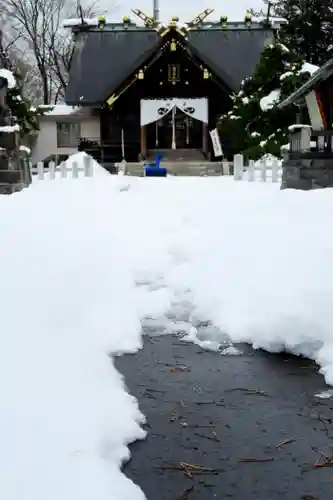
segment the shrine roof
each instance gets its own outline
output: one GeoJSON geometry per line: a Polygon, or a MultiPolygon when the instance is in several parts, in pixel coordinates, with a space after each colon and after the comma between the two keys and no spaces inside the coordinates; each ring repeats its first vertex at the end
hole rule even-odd
{"type": "MultiPolygon", "coordinates": [[[[164,41],[156,29],[129,25],[127,29],[118,25],[107,25],[102,30],[95,26],[88,26],[85,30],[74,31],[76,39],[70,74],[69,82],[66,92],[66,103],[72,105],[90,105],[101,104],[134,72],[161,47],[164,41]]],[[[243,79],[252,75],[255,68],[258,63],[264,46],[272,41],[273,35],[272,29],[255,23],[250,27],[244,28],[244,23],[228,23],[227,28],[213,23],[202,23],[201,27],[189,30],[185,38],[187,47],[225,83],[233,91],[237,91],[243,79]]]]}

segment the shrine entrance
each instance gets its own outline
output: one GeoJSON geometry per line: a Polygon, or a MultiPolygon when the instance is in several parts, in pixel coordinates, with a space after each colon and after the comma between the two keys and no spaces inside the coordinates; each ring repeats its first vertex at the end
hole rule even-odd
{"type": "Polygon", "coordinates": [[[206,137],[208,130],[208,103],[206,98],[198,98],[190,99],[172,98],[170,99],[145,99],[141,100],[141,151],[143,156],[146,156],[148,150],[157,149],[165,150],[188,149],[194,149],[199,150],[205,153],[205,149],[207,141],[206,137]]]}
{"type": "Polygon", "coordinates": [[[147,125],[146,129],[147,141],[147,149],[201,149],[202,147],[203,134],[202,129],[202,122],[185,114],[179,109],[175,107],[174,116],[172,116],[172,112],[153,123],[147,125]],[[173,141],[173,119],[174,121],[174,139],[175,141],[174,148],[172,147],[173,141]]]}

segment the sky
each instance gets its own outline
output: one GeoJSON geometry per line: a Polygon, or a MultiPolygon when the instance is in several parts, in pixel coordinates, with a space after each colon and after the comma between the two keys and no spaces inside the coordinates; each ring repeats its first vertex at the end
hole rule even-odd
{"type": "MultiPolygon", "coordinates": [[[[161,20],[164,21],[170,20],[171,16],[177,15],[181,21],[189,21],[202,11],[208,8],[215,8],[214,12],[208,19],[210,20],[219,19],[221,15],[227,15],[230,21],[243,20],[245,13],[248,8],[260,9],[262,7],[266,7],[263,0],[235,0],[231,2],[217,2],[217,0],[159,0],[160,4],[161,20]]],[[[116,12],[112,14],[112,18],[120,18],[124,15],[131,15],[131,9],[136,8],[140,9],[148,15],[153,13],[153,0],[119,0],[114,4],[118,5],[116,12]]],[[[101,1],[107,2],[106,7],[111,4],[106,0],[101,1]]]]}

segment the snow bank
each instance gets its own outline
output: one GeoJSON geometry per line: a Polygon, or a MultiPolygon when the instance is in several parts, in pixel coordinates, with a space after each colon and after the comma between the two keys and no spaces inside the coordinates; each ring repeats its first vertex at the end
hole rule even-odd
{"type": "MultiPolygon", "coordinates": [[[[306,193],[295,191],[282,192],[269,189],[249,189],[248,185],[242,185],[231,194],[224,193],[223,202],[218,203],[220,214],[228,213],[228,217],[222,219],[217,228],[217,221],[197,211],[195,215],[200,221],[200,237],[196,242],[183,277],[192,291],[197,315],[210,320],[230,336],[233,342],[249,342],[256,348],[263,348],[272,352],[286,350],[315,359],[321,366],[327,382],[333,385],[333,337],[331,327],[333,320],[332,302],[333,296],[333,264],[330,256],[333,249],[333,239],[329,228],[329,214],[333,208],[332,190],[317,191],[306,193]]],[[[214,204],[210,198],[210,208],[214,211],[214,204]]]]}
{"type": "Polygon", "coordinates": [[[189,317],[189,323],[184,328],[192,338],[225,344],[227,338],[233,342],[245,342],[272,352],[286,350],[315,359],[320,365],[328,383],[333,384],[333,336],[331,330],[333,319],[332,303],[333,299],[333,238],[330,229],[330,215],[333,209],[333,193],[331,189],[310,192],[292,191],[280,191],[278,184],[237,182],[227,178],[169,178],[162,181],[157,179],[141,180],[125,193],[122,208],[122,218],[124,237],[124,252],[136,279],[141,284],[139,298],[141,316],[155,322],[155,326],[166,332],[175,332],[175,325],[170,325],[170,312],[180,318],[189,317]],[[202,322],[210,322],[215,328],[204,339],[193,331],[202,322]]]}
{"type": "Polygon", "coordinates": [[[121,376],[115,369],[108,353],[133,352],[141,346],[140,325],[134,301],[133,282],[122,256],[122,250],[114,222],[115,212],[121,196],[118,179],[97,174],[93,179],[34,182],[30,188],[9,197],[0,197],[0,230],[4,244],[0,249],[1,323],[0,375],[0,497],[9,500],[92,500],[144,500],[144,494],[119,471],[121,463],[130,457],[126,443],[146,435],[140,427],[143,417],[134,398],[127,393],[121,376]]]}

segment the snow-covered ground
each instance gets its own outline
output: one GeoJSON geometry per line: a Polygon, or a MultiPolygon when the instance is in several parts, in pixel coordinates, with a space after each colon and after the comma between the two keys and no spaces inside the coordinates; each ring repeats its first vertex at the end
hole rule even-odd
{"type": "Polygon", "coordinates": [[[92,500],[143,500],[144,493],[120,472],[120,464],[130,456],[125,444],[146,436],[140,426],[144,419],[136,402],[126,391],[123,381],[108,355],[136,351],[142,345],[141,328],[167,333],[182,331],[188,333],[186,339],[227,354],[241,354],[236,343],[245,341],[273,352],[284,349],[311,357],[319,363],[328,383],[333,384],[333,258],[333,237],[329,226],[333,209],[333,189],[309,192],[279,191],[279,184],[236,182],[231,178],[135,178],[110,176],[98,168],[93,178],[34,181],[31,187],[20,193],[0,198],[2,244],[0,251],[1,316],[0,385],[0,497],[9,500],[92,500]]]}

